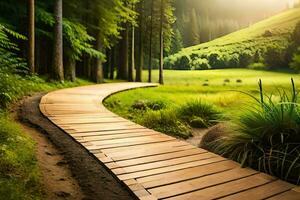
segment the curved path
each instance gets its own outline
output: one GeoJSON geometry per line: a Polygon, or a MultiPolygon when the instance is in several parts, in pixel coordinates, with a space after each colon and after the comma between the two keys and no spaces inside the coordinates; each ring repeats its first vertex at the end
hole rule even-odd
{"type": "Polygon", "coordinates": [[[43,97],[40,104],[40,109],[42,113],[84,147],[97,158],[123,183],[141,200],[168,199],[180,200],[185,199],[197,200],[208,199],[258,199],[287,200],[300,199],[300,191],[295,186],[265,174],[246,168],[240,168],[238,164],[234,162],[169,136],[148,129],[120,117],[106,109],[101,103],[107,96],[120,91],[141,87],[155,86],[155,84],[131,83],[119,83],[115,84],[105,84],[66,89],[52,92],[43,97]]]}

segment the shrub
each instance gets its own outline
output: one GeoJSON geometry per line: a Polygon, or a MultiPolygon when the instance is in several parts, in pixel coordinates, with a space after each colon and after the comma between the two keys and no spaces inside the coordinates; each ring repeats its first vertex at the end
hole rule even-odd
{"type": "Polygon", "coordinates": [[[239,55],[235,53],[231,55],[229,60],[228,63],[228,67],[231,68],[236,68],[240,66],[239,55]]]}
{"type": "Polygon", "coordinates": [[[155,111],[165,109],[166,107],[166,103],[164,101],[160,100],[156,100],[152,101],[147,101],[146,104],[148,108],[155,111]]]}
{"type": "Polygon", "coordinates": [[[206,70],[211,68],[207,59],[203,59],[199,58],[200,59],[193,60],[191,63],[193,71],[194,70],[206,70]]]}
{"type": "Polygon", "coordinates": [[[209,60],[209,64],[212,68],[216,68],[220,67],[220,65],[219,58],[220,58],[219,54],[215,53],[213,53],[209,55],[208,60],[209,60]]]}
{"type": "Polygon", "coordinates": [[[179,137],[185,139],[189,138],[191,136],[191,132],[189,127],[185,124],[178,120],[177,114],[175,110],[163,110],[159,111],[150,111],[146,112],[142,118],[140,119],[139,123],[148,128],[174,136],[179,137]]]}
{"type": "Polygon", "coordinates": [[[268,67],[273,68],[277,68],[284,67],[285,65],[285,52],[283,48],[276,46],[270,46],[272,47],[268,47],[267,51],[266,51],[264,59],[267,66],[268,67]]]}
{"type": "Polygon", "coordinates": [[[215,151],[239,162],[244,166],[249,166],[265,172],[279,177],[290,182],[299,184],[300,178],[299,174],[300,168],[300,119],[299,106],[297,102],[298,93],[296,91],[293,79],[292,82],[292,94],[288,95],[284,90],[279,92],[279,100],[275,100],[270,96],[264,95],[261,82],[260,83],[260,99],[250,95],[257,103],[256,106],[251,105],[252,108],[248,110],[248,112],[241,116],[238,121],[234,121],[234,125],[230,134],[214,142],[213,144],[215,151]]]}
{"type": "Polygon", "coordinates": [[[265,64],[261,63],[252,63],[254,64],[250,64],[248,68],[251,69],[258,70],[262,70],[266,69],[266,68],[265,64]]]}
{"type": "Polygon", "coordinates": [[[239,63],[240,67],[248,67],[253,61],[253,56],[250,50],[246,50],[242,52],[241,52],[239,56],[239,63]]]}
{"type": "Polygon", "coordinates": [[[141,110],[148,110],[146,109],[155,110],[161,110],[165,108],[166,108],[166,103],[164,101],[160,100],[148,101],[150,100],[139,100],[135,101],[131,107],[134,109],[141,110]]]}
{"type": "Polygon", "coordinates": [[[300,71],[300,48],[299,46],[298,50],[297,54],[296,52],[291,63],[290,64],[290,68],[294,69],[298,71],[300,71]]]}
{"type": "Polygon", "coordinates": [[[173,69],[180,70],[191,70],[190,61],[190,60],[187,56],[183,55],[175,61],[173,69]]]}
{"type": "Polygon", "coordinates": [[[214,106],[210,104],[203,102],[199,100],[195,100],[187,103],[181,106],[178,111],[179,115],[181,119],[189,124],[193,127],[198,128],[206,128],[216,123],[220,116],[219,114],[220,114],[214,106]]]}

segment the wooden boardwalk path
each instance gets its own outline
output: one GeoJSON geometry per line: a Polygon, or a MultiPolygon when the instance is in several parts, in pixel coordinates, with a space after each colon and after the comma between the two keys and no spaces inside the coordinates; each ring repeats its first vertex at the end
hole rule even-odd
{"type": "Polygon", "coordinates": [[[238,164],[207,151],[191,145],[185,142],[152,130],[143,127],[120,117],[107,110],[101,103],[110,94],[125,90],[141,87],[154,86],[149,84],[135,83],[116,83],[81,87],[56,91],[48,94],[42,98],[40,105],[40,111],[55,124],[62,129],[84,147],[97,158],[122,182],[140,199],[144,200],[165,199],[180,200],[229,199],[244,200],[249,199],[254,200],[259,199],[282,200],[300,200],[300,190],[293,185],[248,168],[240,168],[238,164]]]}

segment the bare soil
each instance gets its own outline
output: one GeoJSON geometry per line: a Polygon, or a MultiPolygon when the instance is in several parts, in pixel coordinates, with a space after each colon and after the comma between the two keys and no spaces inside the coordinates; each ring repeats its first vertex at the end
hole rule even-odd
{"type": "Polygon", "coordinates": [[[45,194],[44,198],[48,200],[59,200],[66,199],[79,200],[85,198],[78,183],[73,177],[70,169],[66,162],[58,149],[41,133],[35,129],[24,124],[20,123],[21,126],[24,132],[30,135],[32,139],[36,142],[37,146],[36,151],[36,156],[38,161],[38,165],[41,172],[41,175],[43,190],[45,194]]]}

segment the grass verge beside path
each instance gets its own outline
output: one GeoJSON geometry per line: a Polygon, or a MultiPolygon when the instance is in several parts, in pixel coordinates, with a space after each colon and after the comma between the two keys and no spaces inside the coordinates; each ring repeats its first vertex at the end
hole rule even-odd
{"type": "Polygon", "coordinates": [[[40,181],[40,172],[37,163],[35,152],[35,142],[27,134],[23,132],[18,125],[9,114],[8,109],[14,110],[13,103],[25,96],[30,95],[36,92],[45,92],[63,88],[72,87],[91,84],[87,81],[79,79],[74,83],[69,82],[61,83],[54,82],[50,83],[47,82],[42,79],[35,77],[31,77],[21,78],[20,76],[8,74],[4,80],[1,80],[1,87],[0,91],[1,95],[0,116],[0,200],[22,200],[43,199],[43,190],[40,181]]]}

